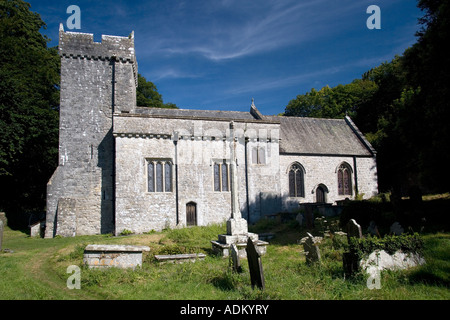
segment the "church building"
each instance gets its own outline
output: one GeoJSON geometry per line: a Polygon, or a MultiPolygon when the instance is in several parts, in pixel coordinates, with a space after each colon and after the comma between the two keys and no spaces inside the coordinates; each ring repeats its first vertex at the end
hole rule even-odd
{"type": "Polygon", "coordinates": [[[350,119],[325,119],[271,116],[262,115],[252,101],[248,112],[150,108],[136,106],[137,66],[133,32],[129,37],[103,36],[101,42],[94,42],[92,34],[65,32],[61,25],[59,36],[59,52],[61,60],[59,165],[48,183],[47,194],[46,237],[128,232],[141,233],[161,229],[225,222],[231,215],[230,174],[231,153],[235,155],[239,206],[242,216],[250,225],[271,214],[298,210],[302,203],[326,203],[330,205],[347,198],[353,199],[357,196],[368,198],[378,193],[376,158],[376,152],[350,119]]]}

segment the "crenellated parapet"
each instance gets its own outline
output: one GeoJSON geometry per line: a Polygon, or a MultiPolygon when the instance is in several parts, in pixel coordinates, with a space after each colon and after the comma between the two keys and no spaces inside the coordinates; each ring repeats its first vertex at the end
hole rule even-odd
{"type": "Polygon", "coordinates": [[[104,35],[103,34],[101,42],[94,42],[94,34],[86,33],[64,31],[63,25],[61,23],[59,31],[59,53],[61,57],[105,61],[113,60],[124,63],[129,63],[133,65],[133,70],[135,83],[137,87],[138,80],[137,73],[138,73],[137,62],[135,54],[134,35],[134,31],[127,37],[104,35]]]}

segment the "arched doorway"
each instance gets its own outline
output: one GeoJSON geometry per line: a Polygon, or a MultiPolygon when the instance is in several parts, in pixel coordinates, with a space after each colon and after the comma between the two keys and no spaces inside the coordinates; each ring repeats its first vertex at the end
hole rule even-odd
{"type": "Polygon", "coordinates": [[[186,206],[186,225],[189,226],[196,226],[197,224],[197,206],[195,202],[188,202],[186,206]]]}
{"type": "Polygon", "coordinates": [[[326,194],[328,191],[328,190],[325,185],[320,184],[316,189],[316,203],[326,203],[326,194]]]}

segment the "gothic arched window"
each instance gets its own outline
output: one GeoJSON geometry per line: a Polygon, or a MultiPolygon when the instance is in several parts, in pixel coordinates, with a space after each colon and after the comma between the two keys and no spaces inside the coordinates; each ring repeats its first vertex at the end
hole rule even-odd
{"type": "Polygon", "coordinates": [[[351,168],[348,164],[344,163],[342,163],[339,167],[337,171],[338,185],[338,194],[341,195],[352,195],[352,175],[351,168]]]}
{"type": "Polygon", "coordinates": [[[295,163],[290,166],[289,171],[289,196],[292,197],[305,197],[304,178],[304,171],[303,167],[299,164],[295,163]]]}

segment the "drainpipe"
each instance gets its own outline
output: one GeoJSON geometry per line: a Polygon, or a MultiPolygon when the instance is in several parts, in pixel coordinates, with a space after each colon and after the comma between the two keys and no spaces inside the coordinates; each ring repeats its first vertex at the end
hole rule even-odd
{"type": "Polygon", "coordinates": [[[355,192],[357,196],[359,192],[358,187],[358,180],[357,169],[357,165],[356,156],[353,156],[353,163],[354,171],[355,187],[355,192]]]}
{"type": "Polygon", "coordinates": [[[245,143],[245,172],[246,190],[246,196],[247,214],[247,221],[249,225],[250,223],[250,212],[249,197],[248,178],[248,148],[247,146],[248,142],[248,138],[244,137],[245,143]]]}
{"type": "MultiPolygon", "coordinates": [[[[116,180],[116,143],[115,138],[116,137],[112,136],[112,150],[113,154],[112,159],[112,200],[111,198],[112,203],[111,208],[112,206],[112,218],[114,233],[115,235],[116,227],[116,211],[115,213],[116,207],[116,186],[115,188],[116,180]]],[[[115,98],[116,76],[116,57],[112,55],[110,63],[112,67],[112,78],[111,82],[112,86],[111,114],[111,134],[114,130],[114,122],[115,102],[115,98]]]]}
{"type": "Polygon", "coordinates": [[[176,210],[176,224],[178,227],[179,221],[179,202],[178,177],[178,163],[177,152],[178,136],[178,132],[174,132],[173,141],[174,141],[175,151],[175,161],[174,159],[175,165],[175,190],[176,210]]]}

